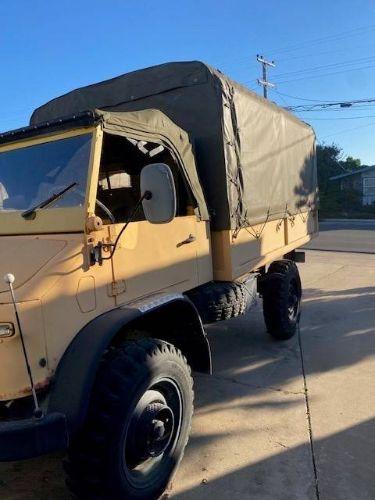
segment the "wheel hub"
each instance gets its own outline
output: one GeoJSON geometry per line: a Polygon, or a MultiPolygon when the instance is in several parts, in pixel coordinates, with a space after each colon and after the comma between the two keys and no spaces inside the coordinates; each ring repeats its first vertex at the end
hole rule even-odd
{"type": "Polygon", "coordinates": [[[133,462],[138,462],[159,456],[166,450],[171,440],[174,433],[174,415],[172,410],[166,403],[163,397],[156,401],[154,396],[152,401],[147,397],[141,400],[132,419],[130,430],[130,438],[127,450],[131,457],[133,462]]]}
{"type": "Polygon", "coordinates": [[[298,309],[299,300],[297,291],[296,287],[294,283],[291,283],[289,288],[288,307],[288,315],[290,320],[292,320],[296,317],[298,309]]]}
{"type": "Polygon", "coordinates": [[[163,453],[169,444],[174,428],[174,419],[172,410],[168,406],[161,403],[153,403],[147,406],[144,412],[143,422],[140,423],[145,432],[146,440],[146,448],[149,456],[155,457],[163,453]]]}

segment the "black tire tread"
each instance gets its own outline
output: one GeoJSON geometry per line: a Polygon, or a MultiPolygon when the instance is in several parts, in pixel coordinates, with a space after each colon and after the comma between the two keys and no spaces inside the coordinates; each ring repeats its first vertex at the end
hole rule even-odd
{"type": "Polygon", "coordinates": [[[276,261],[271,264],[266,275],[263,279],[261,285],[261,292],[263,299],[263,310],[267,331],[275,338],[279,340],[285,340],[290,338],[295,334],[299,318],[299,314],[295,322],[291,322],[286,314],[287,308],[286,302],[289,294],[289,284],[292,279],[296,280],[299,293],[299,300],[301,299],[302,291],[301,283],[298,268],[294,262],[289,260],[285,260],[276,261]]]}
{"type": "Polygon", "coordinates": [[[196,288],[186,293],[186,294],[196,307],[202,319],[203,323],[212,323],[237,317],[245,312],[247,307],[248,295],[245,284],[234,282],[211,282],[196,288]]]}
{"type": "MultiPolygon", "coordinates": [[[[109,349],[105,356],[98,372],[90,403],[88,415],[84,428],[70,446],[67,459],[64,463],[64,467],[67,477],[66,484],[76,498],[89,499],[102,499],[107,498],[105,479],[103,475],[103,461],[105,460],[106,436],[110,424],[116,414],[116,410],[121,403],[119,395],[119,388],[132,383],[132,378],[138,370],[142,370],[149,357],[158,356],[166,352],[179,358],[189,373],[191,397],[194,401],[193,383],[191,371],[186,359],[178,348],[164,341],[152,338],[142,338],[137,340],[126,341],[118,347],[109,349]]],[[[183,449],[187,445],[190,429],[183,445],[183,449]]],[[[190,416],[190,428],[193,410],[192,404],[190,416]]]]}

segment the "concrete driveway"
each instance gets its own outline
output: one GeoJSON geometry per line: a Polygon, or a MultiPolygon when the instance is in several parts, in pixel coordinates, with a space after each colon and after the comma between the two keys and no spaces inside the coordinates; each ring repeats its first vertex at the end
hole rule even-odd
{"type": "MultiPolygon", "coordinates": [[[[358,500],[375,499],[375,255],[337,252],[307,251],[307,263],[300,266],[305,293],[300,336],[283,343],[274,342],[265,332],[260,305],[247,316],[209,327],[208,333],[212,343],[215,375],[196,377],[196,409],[192,435],[183,462],[175,479],[170,497],[176,500],[231,499],[283,500],[287,499],[358,500]]],[[[20,463],[0,465],[0,498],[4,500],[17,499],[65,499],[70,497],[66,491],[59,455],[20,463]]]]}
{"type": "Polygon", "coordinates": [[[279,344],[269,339],[264,330],[260,308],[251,316],[209,328],[209,332],[213,346],[216,370],[212,378],[200,377],[197,386],[197,408],[192,437],[186,456],[175,482],[173,499],[195,500],[208,498],[229,499],[289,500],[293,499],[358,500],[375,499],[375,256],[312,251],[307,253],[307,263],[300,267],[305,290],[300,342],[298,338],[279,344]]]}

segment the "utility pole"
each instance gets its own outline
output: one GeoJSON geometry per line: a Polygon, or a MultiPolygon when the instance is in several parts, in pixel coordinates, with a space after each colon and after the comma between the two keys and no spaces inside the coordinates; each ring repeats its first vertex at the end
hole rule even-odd
{"type": "Polygon", "coordinates": [[[263,94],[264,98],[268,99],[268,87],[272,88],[276,86],[268,81],[267,76],[267,67],[275,67],[275,62],[266,60],[262,55],[257,55],[257,61],[262,64],[262,79],[257,79],[258,84],[262,86],[263,86],[263,94]]]}

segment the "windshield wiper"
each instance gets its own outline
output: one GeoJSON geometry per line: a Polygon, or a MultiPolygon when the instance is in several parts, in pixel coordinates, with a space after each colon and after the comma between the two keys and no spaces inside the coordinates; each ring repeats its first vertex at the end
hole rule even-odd
{"type": "Polygon", "coordinates": [[[25,211],[21,213],[22,217],[26,219],[34,219],[36,214],[36,210],[45,208],[51,204],[56,200],[61,198],[69,191],[74,187],[78,185],[78,183],[74,182],[57,193],[53,194],[47,199],[38,204],[32,208],[25,211]]]}

